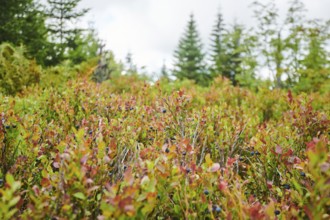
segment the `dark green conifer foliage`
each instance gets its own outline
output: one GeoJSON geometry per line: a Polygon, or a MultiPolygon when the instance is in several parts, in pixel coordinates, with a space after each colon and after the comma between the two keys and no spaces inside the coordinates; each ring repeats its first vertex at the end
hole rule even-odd
{"type": "Polygon", "coordinates": [[[0,44],[6,42],[12,43],[14,45],[19,46],[23,43],[26,47],[26,51],[29,57],[37,58],[38,63],[43,64],[43,60],[47,53],[48,42],[47,41],[47,31],[45,25],[45,15],[42,11],[41,5],[32,0],[0,0],[0,44]]]}
{"type": "Polygon", "coordinates": [[[97,34],[94,28],[90,27],[85,33],[77,33],[74,37],[74,38],[69,40],[68,43],[68,53],[67,58],[71,60],[73,64],[78,64],[98,56],[98,52],[100,48],[101,41],[97,36],[97,34]]]}
{"type": "Polygon", "coordinates": [[[222,74],[226,77],[230,79],[233,85],[237,85],[237,78],[241,73],[241,65],[243,57],[242,58],[243,48],[241,44],[242,44],[243,38],[242,33],[243,35],[243,27],[237,24],[234,24],[232,30],[228,31],[224,36],[225,47],[224,48],[222,66],[222,74]]]}
{"type": "Polygon", "coordinates": [[[191,14],[189,22],[184,34],[180,40],[177,48],[174,53],[175,63],[173,73],[179,80],[186,79],[194,80],[198,84],[205,86],[209,84],[210,76],[207,72],[206,67],[204,60],[205,55],[202,50],[203,46],[197,30],[196,23],[193,14],[191,14]]]}
{"type": "Polygon", "coordinates": [[[226,74],[224,71],[225,54],[223,38],[224,30],[225,32],[223,18],[222,13],[218,12],[216,22],[213,28],[211,35],[211,42],[212,40],[211,47],[211,55],[210,53],[211,59],[211,67],[210,69],[212,77],[215,77],[219,75],[222,75],[228,78],[230,78],[230,76],[228,75],[224,75],[226,74]]]}
{"type": "Polygon", "coordinates": [[[317,92],[325,93],[330,91],[330,53],[327,48],[328,46],[327,41],[329,40],[330,32],[329,34],[330,25],[330,21],[324,22],[317,20],[310,20],[306,25],[305,35],[304,36],[306,43],[305,49],[306,53],[301,62],[302,67],[299,71],[299,81],[295,84],[295,91],[312,92],[317,92]]]}
{"type": "Polygon", "coordinates": [[[48,15],[49,21],[48,30],[51,34],[53,45],[53,50],[51,55],[50,64],[53,65],[58,63],[64,60],[66,55],[66,50],[69,49],[69,42],[74,42],[76,37],[81,34],[83,30],[75,27],[69,26],[76,23],[78,19],[85,15],[90,9],[86,9],[78,10],[77,7],[81,0],[47,0],[49,6],[48,15]]]}

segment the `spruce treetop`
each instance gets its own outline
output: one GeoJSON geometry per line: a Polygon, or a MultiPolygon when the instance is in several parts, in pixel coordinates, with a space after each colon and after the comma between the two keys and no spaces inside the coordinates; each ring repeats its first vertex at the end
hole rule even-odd
{"type": "Polygon", "coordinates": [[[200,38],[199,34],[197,30],[197,26],[193,14],[191,14],[188,23],[187,27],[183,35],[180,40],[177,48],[174,53],[175,63],[174,70],[174,74],[178,79],[182,79],[186,78],[187,79],[194,80],[197,84],[206,85],[208,84],[209,76],[206,71],[206,66],[204,60],[205,55],[203,52],[203,45],[200,38]]]}

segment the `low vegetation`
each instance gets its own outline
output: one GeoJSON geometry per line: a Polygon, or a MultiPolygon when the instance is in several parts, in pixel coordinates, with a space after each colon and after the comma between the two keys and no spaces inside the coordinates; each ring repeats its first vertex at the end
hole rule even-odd
{"type": "Polygon", "coordinates": [[[257,92],[231,86],[228,80],[219,78],[208,88],[198,86],[189,81],[175,82],[159,81],[151,85],[135,76],[121,76],[97,85],[91,79],[89,70],[57,88],[30,87],[16,97],[1,96],[0,110],[1,114],[0,129],[1,148],[0,159],[1,168],[0,179],[0,215],[1,219],[19,218],[24,219],[130,219],[197,219],[250,219],[303,218],[326,219],[330,210],[329,198],[330,192],[329,135],[329,101],[327,97],[316,94],[296,95],[289,91],[261,89],[257,92]]]}
{"type": "Polygon", "coordinates": [[[212,30],[210,49],[205,52],[198,30],[197,21],[192,13],[175,52],[173,68],[169,70],[164,63],[160,73],[150,74],[145,67],[139,67],[133,61],[133,55],[129,52],[125,62],[117,61],[114,54],[98,37],[95,28],[82,29],[74,24],[89,11],[78,6],[81,0],[50,0],[41,2],[34,0],[19,0],[0,3],[0,219],[47,219],[51,220],[74,219],[314,219],[330,219],[330,102],[329,21],[307,19],[302,1],[296,0],[290,1],[286,17],[281,19],[274,1],[255,1],[253,5],[256,22],[252,29],[240,24],[226,24],[220,11],[212,30]],[[258,78],[262,72],[269,72],[267,79],[258,78]]]}

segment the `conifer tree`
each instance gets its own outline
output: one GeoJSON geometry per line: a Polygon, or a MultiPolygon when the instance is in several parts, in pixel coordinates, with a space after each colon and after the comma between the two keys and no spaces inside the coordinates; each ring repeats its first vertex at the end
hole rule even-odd
{"type": "Polygon", "coordinates": [[[225,57],[225,54],[223,42],[224,26],[222,13],[221,15],[220,11],[217,15],[216,23],[215,24],[212,31],[211,36],[212,43],[211,44],[211,55],[210,53],[211,59],[211,65],[210,69],[212,77],[214,77],[220,75],[220,74],[225,76],[229,78],[229,75],[226,76],[223,70],[224,61],[225,57]]]}
{"type": "Polygon", "coordinates": [[[302,66],[302,60],[304,52],[304,47],[303,49],[304,41],[304,32],[306,20],[305,19],[305,12],[306,10],[304,5],[301,0],[291,0],[289,8],[286,17],[284,25],[285,25],[288,33],[288,35],[285,39],[286,58],[285,59],[286,63],[285,68],[285,72],[287,73],[288,79],[286,80],[289,87],[290,87],[297,82],[299,76],[298,73],[302,66]]]}
{"type": "Polygon", "coordinates": [[[242,53],[243,52],[242,43],[243,38],[242,40],[243,27],[237,24],[234,24],[232,31],[232,32],[228,33],[227,38],[227,50],[225,67],[224,74],[229,75],[229,79],[231,80],[233,85],[237,85],[237,76],[241,74],[242,53]]]}
{"type": "Polygon", "coordinates": [[[54,44],[52,57],[51,64],[56,64],[62,61],[65,57],[65,50],[69,48],[68,42],[73,42],[75,37],[76,39],[79,34],[81,34],[83,30],[75,27],[70,27],[70,25],[76,23],[78,19],[85,15],[90,9],[86,9],[78,10],[77,7],[81,0],[47,0],[49,6],[48,15],[49,21],[48,30],[52,36],[52,40],[54,44]]]}
{"type": "Polygon", "coordinates": [[[97,57],[100,49],[101,41],[98,37],[97,34],[96,30],[91,26],[85,33],[77,33],[74,38],[69,40],[68,43],[68,48],[67,58],[71,60],[73,64],[78,64],[88,60],[89,59],[97,57]]]}
{"type": "Polygon", "coordinates": [[[26,47],[26,52],[28,56],[32,58],[36,58],[37,62],[42,64],[43,60],[46,55],[48,43],[47,40],[47,32],[45,24],[45,15],[42,11],[41,5],[33,0],[18,0],[12,1],[6,0],[2,0],[0,4],[0,44],[4,42],[8,42],[14,45],[19,46],[23,43],[26,47]]]}
{"type": "Polygon", "coordinates": [[[167,68],[165,60],[164,59],[163,64],[160,71],[160,79],[170,80],[169,79],[169,75],[168,68],[167,68]]]}
{"type": "Polygon", "coordinates": [[[129,51],[125,58],[125,64],[126,70],[125,70],[128,75],[130,75],[137,74],[138,72],[138,68],[136,64],[134,63],[133,58],[133,54],[130,52],[129,51]]]}
{"type": "Polygon", "coordinates": [[[278,24],[278,16],[279,18],[278,9],[274,1],[274,0],[267,1],[266,3],[257,0],[253,3],[255,7],[254,13],[257,20],[257,33],[256,33],[259,38],[259,49],[263,59],[264,63],[264,67],[268,69],[271,73],[275,81],[275,87],[281,88],[285,86],[282,81],[282,76],[284,72],[284,54],[285,46],[283,41],[282,30],[283,27],[278,24]]]}
{"type": "Polygon", "coordinates": [[[206,66],[204,60],[205,55],[202,50],[203,46],[197,30],[196,23],[193,14],[191,14],[186,30],[179,42],[178,46],[174,53],[175,63],[173,72],[176,77],[181,80],[186,79],[194,80],[197,84],[204,85],[202,86],[208,85],[211,76],[207,73],[206,66]]]}
{"type": "Polygon", "coordinates": [[[330,53],[328,47],[327,41],[329,40],[330,32],[330,21],[324,22],[317,20],[310,20],[306,25],[306,31],[304,35],[305,40],[306,44],[305,49],[306,55],[302,58],[301,65],[304,67],[299,70],[299,80],[296,84],[294,89],[297,91],[312,92],[318,91],[322,93],[329,92],[330,90],[330,53]]]}

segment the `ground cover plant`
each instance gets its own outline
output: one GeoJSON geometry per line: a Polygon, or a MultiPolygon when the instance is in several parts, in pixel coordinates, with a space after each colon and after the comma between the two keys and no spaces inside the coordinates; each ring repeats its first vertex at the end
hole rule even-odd
{"type": "MultiPolygon", "coordinates": [[[[303,0],[289,0],[284,13],[284,4],[273,0],[251,1],[248,6],[235,2],[228,11],[252,10],[255,20],[248,26],[249,19],[243,19],[244,23],[232,22],[218,10],[212,27],[201,15],[211,17],[215,2],[204,2],[191,12],[179,39],[173,38],[185,10],[173,10],[193,7],[195,1],[162,2],[162,7],[151,7],[145,0],[136,8],[108,1],[91,3],[91,8],[85,8],[87,1],[75,0],[12,0],[0,3],[0,219],[47,219],[51,220],[78,219],[270,219],[330,219],[330,128],[330,19],[311,18],[303,0]],[[173,63],[164,60],[161,68],[155,58],[166,58],[174,40],[178,41],[173,53],[173,63]],[[83,24],[89,10],[98,10],[95,23],[83,24]],[[114,50],[125,51],[129,45],[133,50],[120,60],[114,50]],[[134,9],[132,20],[115,10],[120,5],[120,11],[134,9]],[[125,43],[126,36],[135,41],[125,43]],[[147,15],[146,19],[139,19],[140,14],[147,15]],[[113,30],[114,26],[126,31],[113,30]],[[213,28],[206,34],[207,26],[213,28]],[[98,32],[106,39],[100,39],[98,32]],[[153,41],[143,43],[143,39],[153,41]]],[[[313,5],[313,10],[324,8],[319,1],[313,5]]],[[[321,9],[316,15],[326,15],[321,9]]],[[[223,1],[224,7],[229,1],[223,1]]]]}
{"type": "Polygon", "coordinates": [[[0,137],[1,141],[0,164],[0,219],[39,219],[325,219],[329,218],[330,208],[329,96],[294,94],[290,91],[261,89],[257,92],[232,86],[228,80],[219,78],[208,88],[198,86],[189,81],[177,82],[159,81],[152,85],[140,79],[135,75],[118,77],[100,84],[95,83],[88,74],[82,74],[58,87],[46,87],[38,86],[30,87],[15,97],[0,95],[0,137]]]}

